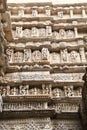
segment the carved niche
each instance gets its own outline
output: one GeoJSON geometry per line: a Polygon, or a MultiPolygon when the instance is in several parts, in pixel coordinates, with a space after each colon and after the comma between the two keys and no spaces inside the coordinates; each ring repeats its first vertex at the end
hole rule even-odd
{"type": "Polygon", "coordinates": [[[58,39],[59,37],[59,33],[56,31],[55,30],[52,34],[52,38],[54,39],[58,39]]]}
{"type": "Polygon", "coordinates": [[[55,52],[51,53],[51,59],[50,57],[51,63],[60,63],[60,54],[59,54],[55,52]]]}
{"type": "Polygon", "coordinates": [[[31,49],[24,49],[24,57],[23,61],[26,62],[30,62],[31,60],[31,49]]]}
{"type": "Polygon", "coordinates": [[[49,60],[49,52],[48,48],[43,48],[42,51],[42,60],[49,60]]]}
{"type": "Polygon", "coordinates": [[[71,63],[80,62],[80,56],[78,52],[77,51],[73,51],[68,55],[70,55],[70,59],[71,63]]]}
{"type": "Polygon", "coordinates": [[[32,60],[35,62],[40,62],[41,60],[41,52],[38,50],[37,50],[33,52],[32,55],[32,60]]]}
{"type": "Polygon", "coordinates": [[[32,10],[32,16],[36,17],[38,14],[37,7],[33,7],[32,10]]]}

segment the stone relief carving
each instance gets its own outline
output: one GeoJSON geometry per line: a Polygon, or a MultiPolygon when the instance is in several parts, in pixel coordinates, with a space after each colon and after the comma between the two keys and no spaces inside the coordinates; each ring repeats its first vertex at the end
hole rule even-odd
{"type": "Polygon", "coordinates": [[[23,36],[23,32],[22,27],[16,27],[16,37],[21,38],[23,36]]]}
{"type": "Polygon", "coordinates": [[[67,32],[66,30],[66,34],[67,38],[74,38],[75,36],[74,37],[74,32],[72,30],[68,30],[67,32]]]}
{"type": "Polygon", "coordinates": [[[51,55],[50,59],[51,57],[50,62],[53,63],[60,63],[60,57],[59,53],[54,52],[49,55],[51,55]]]}
{"type": "Polygon", "coordinates": [[[10,48],[9,47],[6,51],[6,54],[8,58],[8,62],[12,63],[14,59],[14,50],[10,48]]]}
{"type": "Polygon", "coordinates": [[[65,37],[66,39],[66,33],[64,29],[60,29],[59,32],[59,37],[64,39],[65,37]]]}
{"type": "Polygon", "coordinates": [[[86,62],[86,60],[85,51],[83,47],[79,49],[81,60],[82,62],[86,62]]]}
{"type": "Polygon", "coordinates": [[[42,37],[46,37],[46,32],[45,28],[41,28],[40,30],[39,28],[39,36],[42,37]]]}
{"type": "Polygon", "coordinates": [[[47,6],[45,10],[46,16],[50,16],[51,15],[51,11],[49,6],[47,6]]]}
{"type": "Polygon", "coordinates": [[[66,62],[67,64],[68,60],[68,54],[67,49],[63,49],[65,50],[61,50],[60,54],[61,52],[61,61],[62,63],[66,62]]]}
{"type": "Polygon", "coordinates": [[[23,17],[24,15],[24,10],[22,9],[18,11],[18,15],[19,17],[23,17]]]}
{"type": "Polygon", "coordinates": [[[31,37],[31,30],[29,29],[24,29],[23,32],[23,37],[27,38],[31,37]]]}
{"type": "Polygon", "coordinates": [[[58,18],[63,18],[63,11],[58,11],[58,18]]]}
{"type": "Polygon", "coordinates": [[[39,35],[39,30],[35,27],[33,27],[32,30],[32,35],[30,36],[34,37],[38,37],[39,35]]]}
{"type": "Polygon", "coordinates": [[[40,62],[41,60],[41,52],[37,50],[38,51],[34,51],[32,54],[32,60],[35,62],[40,62]]]}
{"type": "Polygon", "coordinates": [[[73,50],[70,54],[70,59],[72,64],[73,63],[80,62],[80,56],[78,52],[74,51],[73,50]]]}
{"type": "Polygon", "coordinates": [[[73,86],[64,86],[64,89],[65,97],[70,97],[74,96],[73,90],[73,86]]]}
{"type": "Polygon", "coordinates": [[[49,60],[49,52],[48,48],[43,48],[42,51],[42,60],[49,60]]]}
{"type": "Polygon", "coordinates": [[[50,26],[46,26],[46,36],[48,37],[52,36],[52,27],[50,26]]]}
{"type": "Polygon", "coordinates": [[[24,49],[24,56],[23,61],[26,62],[30,62],[31,60],[31,49],[24,49]]]}
{"type": "Polygon", "coordinates": [[[14,62],[21,63],[23,62],[23,52],[19,52],[19,51],[15,53],[14,56],[14,62]]]}
{"type": "Polygon", "coordinates": [[[32,16],[36,17],[38,14],[37,7],[33,7],[32,10],[32,16]]]}

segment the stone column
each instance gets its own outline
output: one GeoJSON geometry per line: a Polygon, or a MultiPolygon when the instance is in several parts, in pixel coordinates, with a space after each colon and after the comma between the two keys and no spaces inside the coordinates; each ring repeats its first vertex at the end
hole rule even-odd
{"type": "Polygon", "coordinates": [[[82,47],[79,49],[81,60],[82,62],[86,62],[85,52],[84,47],[82,47]]]}
{"type": "Polygon", "coordinates": [[[75,37],[78,37],[78,29],[75,27],[74,29],[75,37]]]}

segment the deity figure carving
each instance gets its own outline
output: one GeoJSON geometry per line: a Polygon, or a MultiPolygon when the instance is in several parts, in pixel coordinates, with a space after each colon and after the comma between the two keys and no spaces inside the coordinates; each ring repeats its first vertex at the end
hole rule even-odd
{"type": "Polygon", "coordinates": [[[23,17],[24,15],[24,11],[25,10],[21,9],[18,11],[18,15],[19,17],[23,17]]]}
{"type": "Polygon", "coordinates": [[[25,29],[23,32],[23,36],[27,38],[31,36],[31,32],[30,29],[25,29]]]}
{"type": "Polygon", "coordinates": [[[64,38],[66,38],[66,33],[64,29],[60,29],[59,31],[59,35],[61,39],[64,38]]]}
{"type": "Polygon", "coordinates": [[[10,86],[8,84],[7,89],[7,94],[9,97],[10,93],[10,86]]]}
{"type": "Polygon", "coordinates": [[[16,52],[14,55],[14,62],[18,62],[19,63],[23,62],[23,53],[21,52],[16,52]]]}
{"type": "Polygon", "coordinates": [[[79,62],[80,62],[80,56],[78,52],[74,51],[73,50],[70,54],[70,59],[72,63],[79,62]]]}
{"type": "Polygon", "coordinates": [[[48,37],[52,36],[52,27],[50,26],[46,26],[46,37],[48,37]]]}
{"type": "Polygon", "coordinates": [[[32,54],[32,60],[35,62],[40,62],[41,60],[41,52],[37,50],[38,51],[34,51],[32,54]]]}
{"type": "Polygon", "coordinates": [[[58,39],[59,37],[59,33],[56,31],[55,30],[52,34],[53,39],[58,39]]]}
{"type": "Polygon", "coordinates": [[[14,59],[14,49],[9,48],[6,50],[6,54],[8,58],[9,63],[12,63],[14,59]]]}
{"type": "Polygon", "coordinates": [[[39,37],[45,37],[46,36],[46,32],[45,28],[41,28],[40,30],[39,28],[39,37]]]}
{"type": "Polygon", "coordinates": [[[69,30],[66,32],[67,38],[74,38],[74,32],[72,30],[69,30]]]}
{"type": "Polygon", "coordinates": [[[73,90],[73,86],[64,86],[64,92],[66,97],[69,97],[74,96],[73,90]]]}
{"type": "Polygon", "coordinates": [[[24,60],[22,61],[26,62],[30,62],[31,60],[31,49],[24,49],[24,60]]]}
{"type": "Polygon", "coordinates": [[[68,62],[68,54],[67,49],[63,49],[65,50],[61,50],[61,62],[65,63],[68,62]]]}
{"type": "Polygon", "coordinates": [[[60,63],[60,55],[58,53],[54,52],[52,53],[51,54],[51,63],[60,63]]]}
{"type": "Polygon", "coordinates": [[[45,10],[46,16],[50,16],[51,15],[51,11],[49,6],[47,6],[45,10]]]}
{"type": "Polygon", "coordinates": [[[18,89],[15,87],[14,86],[11,90],[11,95],[15,95],[13,96],[18,95],[18,89]]]}
{"type": "Polygon", "coordinates": [[[2,96],[0,91],[0,112],[2,112],[3,108],[3,101],[2,96]]]}
{"type": "Polygon", "coordinates": [[[58,18],[63,18],[63,11],[58,11],[58,18]]]}
{"type": "Polygon", "coordinates": [[[23,35],[22,27],[16,27],[16,37],[21,38],[23,35]]]}
{"type": "Polygon", "coordinates": [[[43,48],[42,51],[42,60],[49,60],[49,52],[48,48],[43,48]]]}
{"type": "Polygon", "coordinates": [[[53,94],[55,97],[59,97],[60,95],[60,90],[57,88],[53,90],[53,94]]]}
{"type": "Polygon", "coordinates": [[[38,29],[36,27],[32,27],[32,37],[38,37],[39,35],[38,29]]]}
{"type": "Polygon", "coordinates": [[[20,85],[19,89],[20,87],[20,95],[28,95],[29,87],[29,85],[24,85],[26,86],[20,85]]]}
{"type": "Polygon", "coordinates": [[[38,14],[37,7],[33,7],[32,10],[32,16],[36,17],[38,14]]]}

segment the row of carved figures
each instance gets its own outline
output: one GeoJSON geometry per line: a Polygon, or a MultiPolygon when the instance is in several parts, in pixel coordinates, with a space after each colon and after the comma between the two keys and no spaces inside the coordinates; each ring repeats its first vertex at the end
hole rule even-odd
{"type": "Polygon", "coordinates": [[[37,50],[32,52],[31,49],[24,49],[23,51],[19,51],[15,52],[15,50],[11,48],[8,48],[6,51],[6,52],[8,59],[9,63],[16,63],[31,62],[38,62],[47,61],[51,63],[75,63],[86,62],[86,58],[85,51],[83,47],[82,46],[79,50],[79,52],[72,50],[74,51],[68,52],[68,50],[67,49],[61,50],[59,51],[61,52],[56,52],[50,53],[48,49],[49,48],[43,48],[41,51],[37,50]]]}
{"type": "Polygon", "coordinates": [[[51,85],[42,85],[42,88],[41,89],[37,87],[31,88],[29,88],[29,85],[21,85],[17,87],[6,86],[8,87],[4,88],[2,86],[1,92],[2,90],[2,95],[4,96],[8,95],[8,96],[12,95],[17,96],[17,95],[28,96],[39,96],[44,95],[42,96],[47,95],[53,97],[63,97],[61,96],[70,97],[81,97],[82,93],[82,88],[80,87],[76,89],[72,86],[64,86],[63,89],[59,88],[56,88],[52,89],[51,85]]]}
{"type": "MultiPolygon", "coordinates": [[[[61,10],[60,12],[57,7],[56,9],[55,7],[55,14],[52,14],[51,8],[49,7],[45,7],[44,10],[42,10],[43,13],[40,13],[41,12],[41,9],[39,13],[39,8],[40,7],[32,7],[28,9],[29,10],[27,11],[32,13],[27,13],[23,10],[25,9],[19,9],[18,12],[17,12],[19,17],[24,17],[25,15],[29,15],[29,14],[35,17],[42,16],[40,15],[44,16],[42,15],[49,16],[58,16],[58,18],[63,18],[64,16],[64,12],[61,10]],[[43,12],[43,11],[44,11],[45,12],[43,12]]],[[[70,12],[70,17],[73,17],[74,13],[73,11],[74,7],[70,8],[72,9],[67,8],[70,12]]],[[[86,14],[85,9],[82,8],[81,11],[82,9],[82,16],[85,16],[86,14]]],[[[41,7],[42,9],[44,8],[42,7],[41,7]]],[[[80,6],[79,8],[81,8],[80,6]]],[[[62,8],[62,7],[61,6],[61,8],[62,8]]],[[[66,10],[66,9],[65,8],[65,10],[66,10]]],[[[67,16],[67,13],[66,14],[67,16]]],[[[13,15],[14,15],[14,14],[13,13],[13,15]]]]}
{"type": "Polygon", "coordinates": [[[61,29],[58,31],[56,31],[52,32],[52,27],[50,26],[46,26],[46,30],[45,28],[41,28],[39,29],[35,27],[33,27],[30,29],[24,29],[23,31],[23,27],[16,27],[16,28],[15,32],[13,29],[13,36],[16,38],[23,38],[21,37],[26,38],[32,38],[30,37],[35,38],[33,37],[37,38],[35,37],[39,38],[50,37],[53,39],[62,39],[73,38],[77,36],[77,31],[76,33],[77,30],[76,29],[72,30],[67,30],[67,31],[63,29],[61,29]]]}
{"type": "Polygon", "coordinates": [[[32,103],[4,103],[3,106],[3,110],[34,110],[32,109],[36,110],[40,110],[43,109],[41,110],[51,109],[55,109],[57,113],[58,111],[58,113],[65,112],[78,112],[79,106],[78,104],[70,103],[62,103],[50,104],[50,105],[46,102],[41,103],[40,101],[39,103],[37,102],[38,103],[34,102],[32,103]]]}

